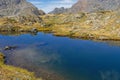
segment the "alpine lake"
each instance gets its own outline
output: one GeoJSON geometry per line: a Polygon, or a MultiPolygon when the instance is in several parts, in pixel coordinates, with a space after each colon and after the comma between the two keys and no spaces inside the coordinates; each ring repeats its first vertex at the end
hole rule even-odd
{"type": "Polygon", "coordinates": [[[32,72],[34,72],[37,77],[42,77],[43,79],[44,80],[120,80],[120,41],[100,41],[76,39],[74,39],[67,37],[60,37],[55,36],[50,33],[45,33],[39,32],[39,33],[35,35],[27,33],[21,33],[23,34],[17,33],[1,33],[0,36],[0,49],[6,56],[6,64],[26,69],[32,72]],[[7,46],[12,46],[15,48],[13,49],[7,50],[3,49],[7,46]]]}

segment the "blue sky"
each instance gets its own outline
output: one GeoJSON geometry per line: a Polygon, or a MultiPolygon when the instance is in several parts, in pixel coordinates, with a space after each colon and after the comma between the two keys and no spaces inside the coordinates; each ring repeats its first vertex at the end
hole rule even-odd
{"type": "Polygon", "coordinates": [[[44,10],[45,12],[49,12],[53,10],[54,8],[59,7],[57,8],[62,7],[69,8],[70,7],[75,3],[76,3],[77,0],[26,0],[32,3],[37,7],[40,9],[44,10]]]}

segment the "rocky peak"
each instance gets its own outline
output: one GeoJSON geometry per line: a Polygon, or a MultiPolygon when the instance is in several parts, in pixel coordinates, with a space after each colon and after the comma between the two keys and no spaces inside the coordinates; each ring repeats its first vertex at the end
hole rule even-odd
{"type": "Polygon", "coordinates": [[[23,20],[22,16],[23,17],[26,19],[28,19],[32,17],[32,19],[40,20],[39,19],[41,18],[38,18],[40,14],[39,10],[33,5],[25,0],[0,0],[0,16],[3,17],[16,17],[20,19],[22,18],[22,20],[23,20]]]}
{"type": "Polygon", "coordinates": [[[119,8],[120,8],[120,0],[80,0],[75,4],[74,4],[70,10],[70,12],[75,12],[73,13],[82,12],[91,12],[100,11],[104,11],[115,10],[119,8]]]}
{"type": "Polygon", "coordinates": [[[46,14],[43,10],[39,10],[39,14],[41,15],[45,15],[46,14]]]}
{"type": "Polygon", "coordinates": [[[51,12],[49,12],[53,14],[64,13],[73,13],[86,12],[90,13],[91,12],[103,11],[107,11],[116,10],[120,8],[120,0],[78,0],[78,2],[74,4],[71,8],[67,9],[61,8],[57,8],[55,9],[51,12]]]}
{"type": "Polygon", "coordinates": [[[66,8],[62,7],[60,8],[56,8],[52,11],[48,13],[50,14],[59,14],[67,12],[69,10],[66,8]]]}

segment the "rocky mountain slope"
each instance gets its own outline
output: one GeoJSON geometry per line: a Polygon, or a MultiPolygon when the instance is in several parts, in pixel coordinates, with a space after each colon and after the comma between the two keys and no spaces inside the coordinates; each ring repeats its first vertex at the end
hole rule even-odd
{"type": "Polygon", "coordinates": [[[39,10],[39,14],[41,15],[45,15],[46,14],[43,10],[39,10]]]}
{"type": "Polygon", "coordinates": [[[65,9],[57,9],[56,11],[56,9],[51,12],[51,13],[56,14],[59,12],[62,13],[67,13],[65,12],[69,13],[73,13],[86,12],[90,13],[91,12],[103,11],[107,11],[116,10],[120,8],[120,0],[77,0],[79,1],[72,6],[72,7],[65,11],[65,9]]]}
{"type": "Polygon", "coordinates": [[[28,2],[26,1],[28,0],[0,0],[0,31],[16,31],[20,30],[19,31],[23,31],[23,28],[28,31],[28,28],[30,31],[33,27],[36,28],[34,27],[39,27],[41,22],[42,22],[42,20],[40,16],[40,15],[44,15],[45,14],[42,10],[38,10],[34,5],[28,2]],[[22,27],[22,30],[21,29],[22,27]]]}
{"type": "Polygon", "coordinates": [[[75,13],[80,12],[91,12],[102,11],[106,11],[115,10],[119,8],[120,8],[120,0],[80,0],[75,4],[74,4],[70,10],[70,12],[74,13],[73,12],[75,13]]]}
{"type": "Polygon", "coordinates": [[[56,8],[52,11],[48,13],[50,14],[57,14],[66,13],[69,9],[62,7],[60,8],[56,8]]]}
{"type": "Polygon", "coordinates": [[[37,16],[41,15],[41,12],[33,5],[25,0],[0,0],[0,17],[17,17],[19,21],[20,19],[20,21],[23,20],[25,19],[23,18],[28,19],[31,21],[33,20],[34,21],[38,21],[41,19],[37,16]]]}
{"type": "Polygon", "coordinates": [[[22,15],[20,16],[24,15],[27,16],[25,15],[37,16],[35,15],[40,15],[39,10],[33,5],[25,0],[0,0],[0,16],[17,16],[22,15]]]}

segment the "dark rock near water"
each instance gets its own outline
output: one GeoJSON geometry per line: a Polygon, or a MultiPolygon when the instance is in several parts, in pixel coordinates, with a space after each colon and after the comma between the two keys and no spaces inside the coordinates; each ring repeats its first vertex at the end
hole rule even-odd
{"type": "Polygon", "coordinates": [[[33,28],[33,30],[32,28],[30,32],[33,33],[37,33],[39,31],[35,28],[33,28]]]}
{"type": "Polygon", "coordinates": [[[17,46],[5,46],[4,50],[13,50],[17,48],[17,46]]]}

